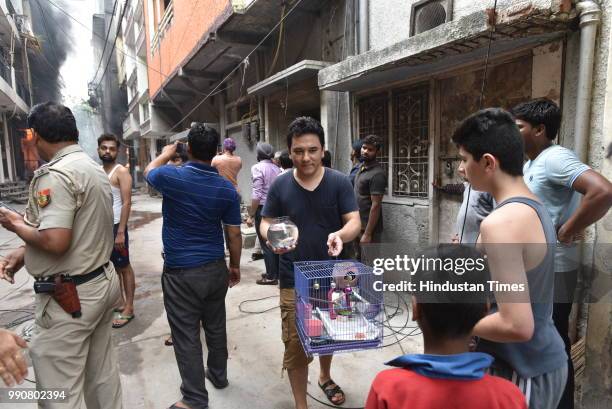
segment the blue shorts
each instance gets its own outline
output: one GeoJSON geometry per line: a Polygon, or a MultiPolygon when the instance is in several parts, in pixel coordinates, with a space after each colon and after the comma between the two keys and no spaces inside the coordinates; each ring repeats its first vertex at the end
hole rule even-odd
{"type": "MultiPolygon", "coordinates": [[[[123,250],[119,250],[114,246],[111,255],[111,260],[116,268],[124,268],[130,264],[129,253],[129,240],[128,231],[126,225],[125,236],[125,246],[123,250]]],[[[119,224],[115,224],[113,228],[114,237],[116,238],[117,233],[119,224]]]]}

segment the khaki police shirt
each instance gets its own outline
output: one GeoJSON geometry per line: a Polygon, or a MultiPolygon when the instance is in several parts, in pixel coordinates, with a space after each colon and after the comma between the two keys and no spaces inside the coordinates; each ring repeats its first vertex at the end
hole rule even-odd
{"type": "Polygon", "coordinates": [[[27,244],[25,255],[25,267],[33,277],[46,277],[61,273],[73,276],[89,273],[108,262],[114,244],[112,198],[110,183],[104,170],[85,153],[78,144],[63,148],[49,162],[36,170],[30,186],[29,199],[24,218],[26,222],[40,231],[55,228],[72,229],[72,240],[68,251],[59,257],[27,244]]]}

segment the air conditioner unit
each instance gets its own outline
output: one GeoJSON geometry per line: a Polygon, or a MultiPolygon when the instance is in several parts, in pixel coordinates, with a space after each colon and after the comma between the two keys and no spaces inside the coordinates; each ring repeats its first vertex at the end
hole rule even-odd
{"type": "Polygon", "coordinates": [[[410,36],[418,35],[452,20],[452,14],[453,0],[421,0],[413,3],[411,11],[410,32],[410,36]]]}

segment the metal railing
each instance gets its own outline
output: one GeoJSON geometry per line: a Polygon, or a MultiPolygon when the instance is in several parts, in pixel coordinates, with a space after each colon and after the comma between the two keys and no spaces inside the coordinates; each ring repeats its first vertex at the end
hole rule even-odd
{"type": "Polygon", "coordinates": [[[29,90],[26,84],[22,79],[17,76],[15,78],[15,89],[17,93],[25,103],[29,106],[31,105],[30,95],[29,90]]]}
{"type": "Polygon", "coordinates": [[[173,10],[173,2],[170,2],[162,17],[151,43],[151,49],[155,50],[165,33],[165,32],[170,25],[174,15],[173,10]]]}

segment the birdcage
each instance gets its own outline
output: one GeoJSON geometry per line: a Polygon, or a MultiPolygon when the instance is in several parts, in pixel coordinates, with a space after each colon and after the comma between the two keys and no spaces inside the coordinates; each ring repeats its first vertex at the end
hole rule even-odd
{"type": "Polygon", "coordinates": [[[383,293],[374,290],[374,282],[378,280],[371,267],[355,261],[345,260],[332,260],[328,261],[294,262],[296,301],[296,324],[299,336],[307,355],[326,355],[341,352],[354,351],[381,347],[383,339],[383,293]]]}

